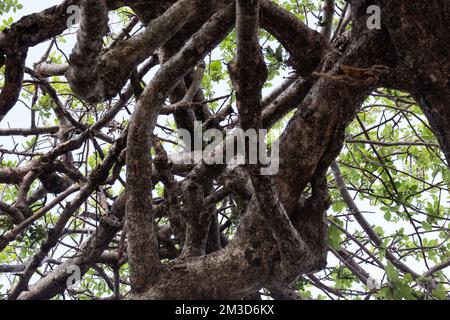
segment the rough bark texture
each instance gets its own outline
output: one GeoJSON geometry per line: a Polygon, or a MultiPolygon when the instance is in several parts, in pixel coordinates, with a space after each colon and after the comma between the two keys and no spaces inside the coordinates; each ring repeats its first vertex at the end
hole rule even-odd
{"type": "MultiPolygon", "coordinates": [[[[5,66],[5,80],[0,96],[0,122],[18,102],[26,73],[31,76],[37,95],[40,90],[50,97],[58,125],[52,127],[10,128],[0,129],[0,136],[50,134],[57,142],[46,154],[25,154],[30,160],[16,168],[0,168],[0,183],[17,186],[17,199],[11,203],[0,202],[0,213],[11,218],[12,228],[0,236],[1,251],[72,193],[77,193],[64,208],[30,259],[21,265],[0,265],[0,272],[20,272],[21,276],[9,292],[8,299],[49,299],[67,291],[68,269],[76,265],[84,276],[97,263],[104,263],[117,269],[129,263],[131,299],[228,299],[248,297],[266,287],[276,298],[299,299],[290,286],[303,276],[325,268],[328,252],[326,212],[331,204],[326,174],[331,164],[340,191],[355,217],[378,248],[382,244],[352,200],[335,161],[344,143],[346,129],[369,94],[379,87],[405,90],[415,98],[426,116],[449,165],[450,161],[450,91],[449,76],[450,34],[450,3],[439,0],[413,3],[406,0],[377,0],[382,12],[382,28],[370,30],[366,26],[368,0],[351,0],[351,29],[332,36],[335,1],[324,1],[322,34],[311,29],[291,13],[269,0],[245,0],[113,1],[67,0],[58,6],[23,18],[0,33],[0,63],[5,66]],[[280,146],[279,172],[272,176],[260,175],[261,165],[250,164],[247,157],[245,165],[207,164],[213,156],[222,156],[227,145],[235,142],[233,135],[209,152],[205,161],[182,165],[176,155],[168,156],[156,134],[157,120],[160,115],[173,115],[176,127],[193,133],[195,121],[201,121],[204,127],[227,131],[222,121],[229,118],[232,127],[247,130],[270,128],[291,111],[295,111],[276,143],[280,146]],[[236,31],[236,53],[228,66],[237,112],[233,121],[231,104],[216,113],[210,111],[202,86],[203,75],[208,71],[203,60],[229,35],[234,26],[236,31]],[[97,230],[80,247],[78,254],[66,259],[34,284],[29,282],[67,231],[71,218],[80,217],[90,198],[95,198],[105,215],[94,218],[97,230]],[[82,10],[76,45],[66,65],[54,65],[41,62],[32,70],[24,67],[28,49],[66,31],[67,8],[78,4],[82,10]],[[289,64],[295,71],[292,77],[264,100],[261,93],[268,76],[268,70],[260,44],[260,27],[273,35],[289,54],[289,64]],[[86,107],[104,103],[93,125],[75,117],[75,111],[61,101],[51,82],[45,79],[51,76],[65,77],[75,97],[86,107]],[[108,12],[128,5],[137,16],[113,44],[103,46],[108,30],[108,12]],[[73,153],[85,145],[94,147],[100,159],[90,174],[82,174],[76,166],[73,153]],[[222,222],[219,215],[230,204],[237,208],[233,221],[222,222]],[[115,126],[114,118],[124,109],[131,114],[128,122],[115,126]],[[116,197],[112,197],[107,187],[117,184],[125,189],[116,197]],[[157,62],[160,68],[146,84],[142,79],[157,62]],[[129,35],[139,19],[145,27],[137,34],[129,35]],[[160,182],[164,186],[162,196],[154,197],[155,186],[160,182]],[[101,129],[118,130],[121,134],[114,138],[101,129]],[[97,138],[109,144],[108,150],[98,146],[97,138]],[[34,181],[43,185],[30,194],[34,181]],[[55,194],[55,200],[47,202],[46,194],[55,194]],[[231,234],[224,232],[231,225],[235,226],[231,234]],[[129,108],[129,100],[135,98],[134,108],[129,108]],[[44,204],[37,210],[34,205],[42,200],[44,204]],[[126,169],[126,178],[121,177],[122,169],[126,169]]],[[[370,276],[357,268],[348,251],[334,250],[334,254],[344,260],[360,279],[366,281],[370,276]]],[[[388,250],[386,257],[403,272],[419,277],[388,250]]],[[[191,145],[187,157],[195,159],[197,150],[191,145]]]]}

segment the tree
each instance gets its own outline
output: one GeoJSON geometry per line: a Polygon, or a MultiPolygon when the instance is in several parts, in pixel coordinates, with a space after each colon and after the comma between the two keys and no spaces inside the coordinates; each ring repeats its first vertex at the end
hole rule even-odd
{"type": "MultiPolygon", "coordinates": [[[[0,36],[0,60],[2,83],[0,98],[1,142],[0,197],[0,285],[7,299],[95,298],[180,299],[251,299],[266,295],[276,299],[336,298],[359,299],[447,299],[450,285],[446,268],[450,266],[449,181],[450,146],[449,23],[450,3],[445,1],[367,0],[342,1],[196,0],[139,1],[129,0],[64,0],[61,4],[23,17],[14,23],[6,18],[0,36]],[[252,142],[269,144],[252,164],[247,154],[240,165],[230,163],[223,150],[234,144],[238,129],[269,133],[252,142]],[[202,130],[216,129],[214,150],[209,149],[211,140],[198,144],[180,139],[180,131],[194,136],[199,125],[202,130]],[[264,153],[279,150],[279,168],[274,174],[262,175],[264,153]],[[30,127],[11,127],[9,123],[26,121],[30,127]],[[227,161],[207,162],[218,155],[227,161]],[[193,161],[200,152],[202,161],[193,161]]],[[[1,1],[0,11],[21,7],[17,1],[1,1]]],[[[245,140],[246,151],[253,145],[245,140]]]]}

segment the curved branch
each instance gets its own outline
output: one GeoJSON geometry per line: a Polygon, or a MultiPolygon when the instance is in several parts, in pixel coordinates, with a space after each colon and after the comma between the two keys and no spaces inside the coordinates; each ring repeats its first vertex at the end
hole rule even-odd
{"type": "Polygon", "coordinates": [[[126,217],[128,232],[128,255],[130,263],[132,288],[135,293],[140,293],[148,286],[157,280],[160,267],[158,252],[158,245],[152,223],[153,219],[151,194],[152,178],[152,162],[149,151],[152,145],[152,133],[160,110],[166,98],[174,87],[209,51],[213,50],[228,33],[233,23],[232,9],[228,8],[216,14],[187,42],[181,51],[166,62],[147,86],[140,97],[130,122],[130,130],[127,143],[127,194],[126,217]]]}
{"type": "Polygon", "coordinates": [[[132,71],[140,63],[153,54],[155,50],[161,46],[166,42],[191,19],[201,13],[207,12],[211,13],[223,7],[231,1],[180,0],[174,4],[160,16],[149,23],[146,27],[145,31],[129,39],[122,41],[99,56],[97,51],[94,51],[98,60],[96,64],[84,64],[82,55],[70,63],[71,67],[66,74],[70,84],[75,93],[86,101],[93,103],[100,102],[115,96],[124,85],[128,79],[132,71]],[[80,73],[71,71],[72,63],[79,63],[80,70],[90,70],[91,74],[80,73]],[[87,85],[76,77],[78,76],[88,77],[90,85],[87,85]],[[96,67],[92,71],[92,66],[96,67]]]}
{"type": "Polygon", "coordinates": [[[81,0],[81,13],[80,28],[77,34],[77,43],[70,56],[69,64],[69,68],[66,75],[70,85],[74,92],[88,101],[97,100],[95,96],[103,91],[98,80],[99,73],[98,66],[98,57],[102,49],[103,43],[103,37],[107,34],[108,24],[108,9],[106,4],[106,0],[81,0]]]}
{"type": "Polygon", "coordinates": [[[291,56],[291,62],[299,74],[303,76],[309,75],[316,68],[322,57],[328,47],[327,42],[319,33],[309,28],[294,15],[271,1],[265,0],[261,0],[261,27],[265,29],[274,36],[284,46],[291,56]]]}
{"type": "Polygon", "coordinates": [[[25,66],[25,62],[27,54],[27,49],[19,49],[12,52],[8,52],[6,58],[5,83],[0,95],[0,123],[8,112],[13,108],[17,101],[19,97],[22,87],[22,81],[24,74],[25,66]]]}

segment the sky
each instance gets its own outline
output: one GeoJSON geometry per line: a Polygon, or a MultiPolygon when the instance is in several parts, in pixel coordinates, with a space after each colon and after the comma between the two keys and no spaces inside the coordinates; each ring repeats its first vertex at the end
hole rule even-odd
{"type": "MultiPolygon", "coordinates": [[[[30,119],[29,112],[20,101],[19,101],[15,107],[14,112],[10,112],[0,124],[0,128],[9,127],[29,127],[30,119]]],[[[61,0],[22,0],[23,8],[17,12],[6,14],[7,17],[12,16],[15,22],[24,15],[41,11],[53,5],[61,3],[61,0]]],[[[398,226],[386,223],[382,217],[382,214],[376,214],[379,210],[371,206],[367,200],[358,200],[358,204],[365,213],[365,217],[373,224],[382,224],[388,233],[389,232],[398,229],[398,226]]],[[[27,61],[27,66],[32,68],[33,62],[37,61],[48,46],[47,42],[30,49],[27,61]]],[[[66,53],[69,52],[75,43],[75,36],[76,26],[68,31],[67,42],[61,46],[66,53]]],[[[18,137],[13,141],[0,140],[0,145],[4,148],[10,147],[16,143],[24,140],[18,137]]],[[[418,272],[424,271],[423,265],[411,261],[413,269],[418,272]]],[[[373,269],[373,272],[380,280],[383,275],[373,269]]],[[[282,74],[274,83],[275,85],[280,82],[285,74],[282,74]]],[[[221,94],[221,90],[225,91],[226,88],[218,88],[217,95],[221,94]]],[[[266,93],[271,89],[266,89],[265,92],[266,93]]],[[[0,20],[4,19],[5,17],[0,17],[0,20]]],[[[333,256],[329,258],[333,261],[333,256]]]]}

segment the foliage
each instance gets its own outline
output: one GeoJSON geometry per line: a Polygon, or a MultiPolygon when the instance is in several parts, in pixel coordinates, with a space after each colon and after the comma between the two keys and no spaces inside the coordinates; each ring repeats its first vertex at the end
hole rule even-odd
{"type": "MultiPolygon", "coordinates": [[[[347,187],[360,210],[383,242],[378,247],[356,220],[348,204],[342,196],[332,172],[327,173],[332,205],[328,213],[328,240],[331,250],[327,267],[313,276],[307,275],[297,283],[296,290],[302,297],[316,299],[447,299],[450,286],[448,269],[422,277],[429,268],[450,260],[450,208],[449,203],[450,173],[436,139],[421,109],[410,95],[403,92],[379,88],[372,93],[363,104],[355,120],[347,127],[345,145],[337,160],[347,187]],[[341,252],[348,252],[356,265],[378,281],[380,287],[372,288],[358,277],[358,271],[342,256],[341,252]],[[414,276],[400,269],[389,259],[387,252],[397,256],[420,276],[414,276]]],[[[63,261],[78,251],[88,233],[97,230],[101,215],[112,208],[108,204],[118,196],[123,189],[122,181],[117,180],[113,185],[101,187],[92,194],[66,226],[66,237],[51,253],[52,258],[63,261]]],[[[214,100],[208,104],[210,111],[216,114],[228,106],[232,106],[232,110],[221,123],[225,126],[233,123],[236,112],[235,97],[226,67],[236,54],[236,33],[232,32],[206,59],[206,69],[201,83],[206,99],[214,100]]],[[[0,253],[0,265],[27,261],[34,253],[33,249],[45,239],[46,231],[54,227],[60,213],[70,202],[70,196],[66,203],[62,201],[43,217],[32,224],[0,253]]],[[[65,295],[75,299],[88,299],[113,296],[112,282],[128,278],[129,270],[126,262],[121,265],[106,265],[102,273],[92,267],[75,289],[68,290],[65,295]]],[[[81,127],[94,124],[111,107],[112,103],[89,105],[77,99],[63,77],[50,77],[51,85],[81,127]]],[[[288,53],[269,33],[261,30],[260,41],[269,71],[269,76],[264,91],[265,95],[294,72],[288,64],[288,53]]],[[[48,94],[43,94],[33,82],[23,85],[21,100],[40,126],[48,127],[61,124],[55,114],[56,104],[48,94]]],[[[73,155],[78,171],[84,174],[90,172],[100,164],[110,148],[108,143],[94,137],[73,155]]],[[[224,234],[232,239],[239,216],[245,208],[245,202],[232,194],[216,204],[224,234]]],[[[56,136],[50,134],[27,138],[2,139],[0,144],[14,151],[33,153],[44,153],[56,145],[56,136]]],[[[321,1],[277,1],[313,29],[321,25],[321,1]]],[[[174,132],[176,125],[173,116],[158,118],[159,129],[156,133],[166,150],[179,150],[178,139],[174,132]]],[[[117,138],[129,121],[129,110],[134,107],[134,101],[111,122],[103,133],[117,138]]],[[[32,161],[29,156],[1,152],[1,168],[16,168],[32,161]]],[[[18,187],[5,184],[0,186],[0,201],[13,204],[18,195],[18,187]]],[[[294,112],[291,112],[270,129],[269,144],[282,133],[294,112]]],[[[120,9],[115,14],[120,23],[111,34],[115,34],[130,21],[131,10],[120,9]]],[[[16,0],[0,1],[0,15],[21,9],[22,5],[16,0]]],[[[17,277],[0,274],[0,291],[3,295],[17,281],[17,277]]],[[[53,63],[64,63],[65,57],[54,45],[47,60],[53,63]]],[[[13,229],[11,221],[2,215],[0,219],[0,234],[13,229]]],[[[36,214],[55,195],[48,195],[48,198],[34,204],[31,213],[36,214]]],[[[112,244],[115,250],[123,250],[123,233],[119,233],[112,244]]],[[[154,190],[157,199],[163,199],[168,191],[159,183],[154,190]]],[[[120,292],[124,297],[129,291],[128,281],[122,281],[120,292]]],[[[72,43],[73,39],[67,36],[56,39],[55,44],[72,43]]],[[[51,270],[49,262],[38,269],[44,274],[51,270]]],[[[39,189],[39,183],[34,183],[27,194],[31,195],[39,189]]],[[[161,219],[157,225],[162,228],[167,225],[167,220],[161,219]]],[[[341,9],[346,1],[337,1],[337,6],[341,9]]],[[[13,20],[3,20],[4,28],[13,20]]],[[[340,22],[336,16],[334,27],[340,22]]]]}

